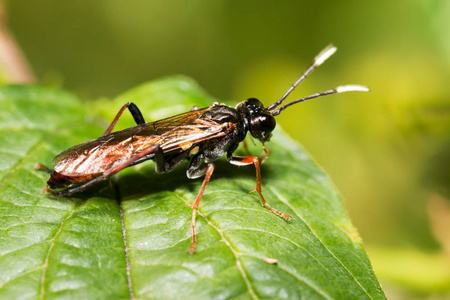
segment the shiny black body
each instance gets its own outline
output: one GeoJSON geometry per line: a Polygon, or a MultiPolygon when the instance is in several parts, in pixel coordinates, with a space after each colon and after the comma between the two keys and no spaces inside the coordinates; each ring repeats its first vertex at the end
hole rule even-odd
{"type": "Polygon", "coordinates": [[[52,170],[38,163],[35,168],[47,170],[51,175],[44,190],[58,196],[68,196],[92,186],[126,168],[148,160],[154,160],[158,174],[168,172],[186,160],[191,161],[186,174],[191,179],[205,176],[202,186],[192,206],[193,210],[191,226],[192,230],[192,242],[189,253],[194,253],[196,242],[195,226],[196,214],[201,198],[214,170],[214,161],[225,155],[229,162],[236,165],[254,165],[256,170],[256,191],[259,195],[262,205],[278,216],[291,220],[290,216],[271,207],[265,200],[261,191],[260,161],[256,156],[233,156],[236,149],[249,132],[253,138],[262,142],[264,151],[267,158],[268,152],[264,145],[269,139],[276,125],[275,117],[288,107],[297,103],[327,95],[351,91],[370,91],[367,87],[356,85],[339,86],[333,89],[303,97],[283,105],[282,103],[294,88],[336,51],[336,47],[329,45],[316,56],[313,62],[280,99],[266,108],[259,99],[251,98],[241,102],[234,108],[218,103],[206,108],[198,109],[154,122],[146,123],[139,109],[131,101],[123,106],[103,136],[70,148],[55,157],[52,170]],[[137,125],[124,130],[112,133],[113,128],[125,109],[129,110],[137,125]]]}
{"type": "Polygon", "coordinates": [[[186,175],[191,179],[203,176],[206,171],[204,165],[212,162],[225,155],[230,162],[239,164],[239,158],[232,155],[249,132],[256,138],[263,142],[267,140],[275,126],[274,119],[259,100],[251,98],[238,104],[236,108],[216,103],[207,108],[193,110],[189,112],[146,124],[139,110],[132,102],[126,104],[116,117],[112,125],[117,121],[126,106],[130,110],[138,125],[115,133],[107,132],[101,137],[70,148],[58,155],[53,161],[53,168],[50,178],[47,183],[49,192],[62,196],[69,195],[82,190],[116,173],[126,167],[138,164],[147,160],[154,160],[156,164],[156,171],[160,173],[168,172],[186,160],[191,161],[186,175]]]}

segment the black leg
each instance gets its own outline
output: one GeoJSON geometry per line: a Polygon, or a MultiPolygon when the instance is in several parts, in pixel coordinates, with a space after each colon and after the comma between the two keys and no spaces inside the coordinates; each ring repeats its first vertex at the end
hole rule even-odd
{"type": "Polygon", "coordinates": [[[146,123],[142,114],[137,106],[132,102],[128,102],[121,108],[111,124],[108,128],[103,135],[107,135],[111,133],[118,120],[127,107],[133,117],[137,125],[144,124],[146,123]]]}
{"type": "Polygon", "coordinates": [[[154,152],[155,156],[154,161],[155,159],[155,168],[157,173],[162,173],[166,172],[165,163],[164,153],[163,152],[159,145],[155,145],[155,150],[154,152]]]}
{"type": "Polygon", "coordinates": [[[190,179],[195,179],[200,177],[206,174],[207,169],[203,167],[204,168],[200,167],[203,161],[203,157],[204,158],[202,154],[198,154],[191,159],[190,165],[187,171],[187,177],[190,179]]]}

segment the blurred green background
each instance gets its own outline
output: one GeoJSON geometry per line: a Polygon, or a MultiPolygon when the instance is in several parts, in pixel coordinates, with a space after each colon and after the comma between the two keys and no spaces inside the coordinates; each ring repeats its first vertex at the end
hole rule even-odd
{"type": "Polygon", "coordinates": [[[37,82],[71,90],[88,100],[115,96],[136,85],[167,75],[182,74],[192,77],[207,91],[222,102],[231,103],[255,96],[268,105],[278,99],[296,79],[317,53],[329,43],[333,43],[340,49],[333,57],[317,70],[292,94],[291,99],[344,84],[364,84],[372,89],[372,93],[347,93],[293,106],[278,117],[278,121],[289,134],[299,141],[332,178],[343,196],[352,219],[359,230],[382,285],[390,299],[450,299],[450,2],[445,0],[355,1],[250,1],[121,1],[117,0],[75,1],[38,1],[13,0],[1,2],[0,55],[2,82],[37,82]],[[29,63],[21,61],[20,50],[29,63]]]}

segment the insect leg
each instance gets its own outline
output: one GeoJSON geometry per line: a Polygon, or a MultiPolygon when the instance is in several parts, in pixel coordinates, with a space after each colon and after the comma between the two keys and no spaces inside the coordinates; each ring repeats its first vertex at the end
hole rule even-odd
{"type": "Polygon", "coordinates": [[[268,148],[266,148],[264,143],[263,142],[262,146],[264,153],[264,155],[261,161],[261,163],[262,165],[269,156],[269,152],[268,148]]]}
{"type": "Polygon", "coordinates": [[[261,187],[261,182],[260,167],[258,158],[253,156],[244,156],[240,157],[236,156],[231,156],[227,158],[231,164],[234,164],[239,166],[253,164],[255,165],[256,171],[257,184],[256,189],[255,191],[259,194],[261,201],[262,205],[265,206],[271,211],[277,215],[286,219],[286,220],[290,220],[291,218],[288,214],[282,213],[275,209],[270,206],[265,200],[262,194],[261,187]]]}
{"type": "MultiPolygon", "coordinates": [[[[264,155],[260,158],[261,160],[260,164],[261,163],[262,165],[269,156],[269,150],[265,146],[263,142],[262,146],[264,153],[264,155]]],[[[242,141],[243,147],[245,151],[248,155],[248,156],[252,156],[250,151],[248,147],[247,140],[244,140],[242,141]]]]}
{"type": "Polygon", "coordinates": [[[62,196],[68,196],[86,189],[89,187],[94,185],[106,179],[125,168],[130,166],[134,164],[138,160],[145,156],[155,152],[159,149],[159,145],[154,145],[144,150],[140,153],[134,156],[123,162],[117,166],[107,171],[100,176],[93,179],[79,186],[65,190],[57,192],[52,192],[53,195],[62,196]]]}
{"type": "Polygon", "coordinates": [[[144,124],[146,123],[142,114],[137,106],[132,102],[128,102],[120,109],[113,121],[103,135],[107,135],[111,133],[118,120],[127,107],[134,119],[137,124],[137,125],[144,124]]]}
{"type": "Polygon", "coordinates": [[[36,163],[34,167],[35,167],[36,170],[41,170],[46,172],[50,174],[54,171],[50,168],[49,168],[46,166],[40,163],[36,163]]]}
{"type": "MultiPolygon", "coordinates": [[[[196,234],[195,230],[196,220],[196,215],[199,204],[205,189],[207,185],[214,170],[214,164],[210,163],[206,164],[203,168],[199,169],[198,167],[194,165],[192,160],[189,170],[188,168],[188,178],[196,178],[206,174],[202,184],[201,188],[193,205],[192,206],[193,210],[191,223],[192,233],[192,241],[191,246],[189,251],[191,255],[194,253],[196,245],[196,234]]],[[[196,161],[201,161],[200,159],[196,161]]]]}
{"type": "Polygon", "coordinates": [[[157,173],[162,173],[166,172],[165,163],[164,153],[163,152],[159,145],[155,145],[155,151],[154,149],[155,159],[154,157],[155,163],[155,168],[157,173]]]}
{"type": "Polygon", "coordinates": [[[243,147],[245,151],[248,155],[251,155],[251,153],[248,147],[247,140],[243,140],[242,143],[243,147]]]}
{"type": "MultiPolygon", "coordinates": [[[[51,174],[53,171],[53,169],[49,168],[46,166],[40,163],[36,163],[34,167],[35,167],[35,169],[40,171],[44,171],[49,174],[51,174]]],[[[42,189],[41,192],[44,193],[44,194],[49,192],[49,189],[46,187],[42,189]]]]}

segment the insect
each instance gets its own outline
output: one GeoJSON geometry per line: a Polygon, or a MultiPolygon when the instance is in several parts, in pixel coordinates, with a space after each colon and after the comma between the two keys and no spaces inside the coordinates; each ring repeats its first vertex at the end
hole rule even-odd
{"type": "Polygon", "coordinates": [[[195,108],[191,111],[154,122],[146,123],[138,107],[132,102],[126,103],[119,111],[111,124],[101,137],[88,141],[65,150],[53,159],[53,170],[37,163],[36,168],[47,170],[51,175],[44,191],[57,196],[68,196],[86,189],[110,177],[125,168],[150,160],[155,162],[157,173],[167,173],[186,160],[191,161],[187,170],[187,178],[194,179],[204,176],[201,188],[192,206],[193,211],[191,220],[192,238],[190,253],[194,253],[197,242],[195,228],[197,211],[201,198],[214,170],[213,162],[224,155],[231,164],[242,166],[254,164],[256,171],[256,191],[259,195],[262,205],[278,216],[290,221],[290,216],[275,209],[266,202],[261,190],[260,162],[257,156],[237,156],[233,154],[248,133],[262,143],[267,158],[268,152],[263,145],[269,140],[276,125],[275,117],[289,106],[311,99],[327,95],[351,91],[369,91],[368,87],[357,85],[346,85],[298,99],[284,105],[282,103],[294,88],[336,51],[336,47],[329,45],[316,56],[313,62],[280,99],[266,108],[257,98],[250,98],[241,102],[234,108],[217,103],[202,109],[195,108]],[[121,131],[112,132],[121,115],[128,108],[137,125],[121,131]]]}

